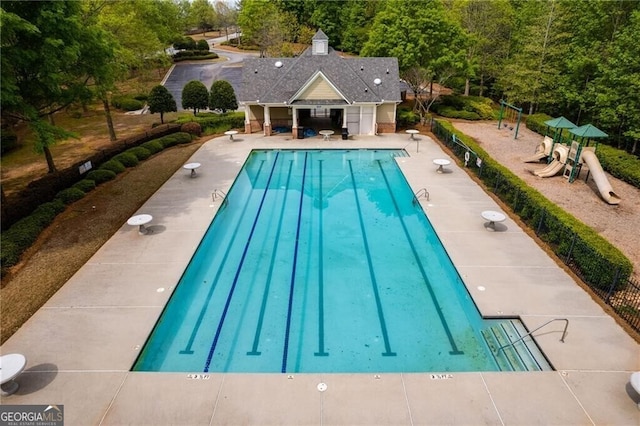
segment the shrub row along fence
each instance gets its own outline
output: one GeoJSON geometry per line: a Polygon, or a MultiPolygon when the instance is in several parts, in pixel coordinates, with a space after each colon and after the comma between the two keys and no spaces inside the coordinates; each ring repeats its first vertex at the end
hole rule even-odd
{"type": "Polygon", "coordinates": [[[145,132],[140,133],[133,136],[115,141],[109,147],[96,152],[80,162],[54,173],[50,173],[29,183],[27,187],[18,193],[7,197],[2,203],[1,230],[7,229],[17,221],[33,212],[40,204],[53,200],[58,192],[71,186],[82,178],[83,170],[81,166],[90,162],[92,167],[101,164],[116,155],[132,147],[140,145],[148,141],[180,131],[181,124],[171,123],[158,126],[145,132]]]}
{"type": "Polygon", "coordinates": [[[95,169],[88,171],[82,179],[78,180],[70,186],[57,192],[51,201],[44,200],[28,215],[20,219],[0,235],[0,244],[2,248],[0,255],[0,276],[4,276],[10,267],[16,264],[26,249],[32,245],[39,235],[55,218],[58,214],[65,210],[66,206],[82,198],[97,186],[112,179],[130,167],[134,167],[141,161],[167,148],[180,144],[192,142],[192,135],[184,132],[175,132],[170,134],[144,142],[119,153],[101,164],[95,169]]]}
{"type": "Polygon", "coordinates": [[[565,264],[623,319],[636,331],[640,333],[640,284],[631,277],[632,264],[624,254],[590,228],[560,208],[493,159],[469,137],[454,129],[449,122],[441,120],[432,120],[431,130],[465,165],[470,170],[516,214],[544,241],[565,264]]]}

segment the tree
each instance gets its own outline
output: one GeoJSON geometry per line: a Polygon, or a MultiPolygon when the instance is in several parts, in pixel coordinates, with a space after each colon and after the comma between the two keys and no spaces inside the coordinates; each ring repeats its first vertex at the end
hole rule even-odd
{"type": "Polygon", "coordinates": [[[231,84],[225,80],[218,80],[213,82],[211,89],[210,95],[209,108],[213,110],[220,110],[224,113],[229,110],[235,110],[238,108],[238,104],[234,90],[231,84]]]}
{"type": "Polygon", "coordinates": [[[266,57],[267,51],[279,51],[284,40],[286,32],[285,30],[286,26],[284,22],[286,16],[291,17],[290,13],[284,14],[278,9],[274,3],[260,0],[242,0],[241,7],[238,18],[238,23],[242,30],[242,34],[243,42],[247,42],[258,46],[260,50],[260,57],[266,57]]]}
{"type": "Polygon", "coordinates": [[[148,99],[148,102],[150,113],[160,113],[161,123],[164,124],[163,117],[165,112],[177,112],[177,107],[176,103],[170,92],[162,85],[157,85],[151,89],[148,99]]]}
{"type": "Polygon", "coordinates": [[[421,73],[425,73],[430,90],[430,101],[424,106],[417,97],[416,101],[422,112],[428,112],[428,108],[438,96],[433,90],[433,83],[445,84],[449,78],[468,67],[464,56],[466,39],[461,28],[446,12],[439,1],[432,0],[419,2],[415,1],[389,0],[384,9],[376,15],[369,37],[361,52],[362,56],[386,56],[397,57],[401,74],[412,68],[422,69],[421,73]]]}
{"type": "Polygon", "coordinates": [[[213,29],[215,27],[217,20],[217,15],[215,10],[208,0],[193,0],[190,10],[191,19],[199,29],[201,29],[204,35],[206,36],[206,31],[213,29]]]}
{"type": "Polygon", "coordinates": [[[198,109],[207,109],[209,102],[209,92],[206,87],[202,82],[196,80],[192,80],[185,85],[182,92],[182,107],[185,109],[193,109],[193,114],[196,115],[198,109]]]}
{"type": "Polygon", "coordinates": [[[107,41],[108,35],[95,26],[82,24],[80,2],[34,2],[6,1],[1,4],[2,34],[2,80],[1,97],[3,118],[26,121],[36,136],[36,150],[45,154],[49,171],[53,173],[56,169],[50,149],[51,145],[62,138],[68,137],[69,133],[55,126],[52,115],[81,99],[86,99],[90,94],[88,86],[94,76],[102,75],[112,56],[112,45],[107,41]]]}

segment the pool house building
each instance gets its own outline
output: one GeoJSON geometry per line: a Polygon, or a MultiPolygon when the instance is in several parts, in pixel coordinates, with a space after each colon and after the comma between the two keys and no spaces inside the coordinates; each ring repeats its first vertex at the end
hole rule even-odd
{"type": "Polygon", "coordinates": [[[312,45],[296,58],[261,58],[245,59],[239,101],[245,111],[245,133],[263,132],[267,136],[277,133],[292,132],[294,138],[303,138],[305,128],[318,129],[325,128],[337,131],[344,135],[372,135],[380,133],[394,133],[396,129],[396,108],[401,100],[397,58],[359,57],[349,58],[340,56],[329,44],[328,38],[320,29],[312,39],[312,45]]]}

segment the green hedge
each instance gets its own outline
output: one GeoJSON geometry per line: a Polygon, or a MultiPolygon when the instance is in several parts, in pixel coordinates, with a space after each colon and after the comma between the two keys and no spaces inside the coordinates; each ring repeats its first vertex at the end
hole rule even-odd
{"type": "Polygon", "coordinates": [[[55,198],[61,200],[64,204],[68,205],[78,200],[83,198],[86,194],[85,192],[80,189],[76,187],[72,187],[63,190],[57,193],[55,198]]]}
{"type": "Polygon", "coordinates": [[[142,146],[138,146],[129,149],[125,152],[133,154],[140,161],[146,160],[148,158],[152,155],[151,151],[148,149],[142,146]]]}
{"type": "Polygon", "coordinates": [[[207,51],[199,50],[185,50],[177,52],[173,55],[173,61],[178,62],[188,60],[203,60],[216,59],[219,57],[216,53],[207,51]]]}
{"type": "Polygon", "coordinates": [[[111,159],[99,166],[99,169],[105,170],[109,170],[117,174],[124,172],[126,168],[122,163],[114,159],[111,159]]]}
{"type": "Polygon", "coordinates": [[[115,108],[127,111],[134,111],[142,109],[144,106],[145,102],[130,96],[117,96],[112,99],[111,103],[115,108]]]}
{"type": "Polygon", "coordinates": [[[138,165],[139,161],[137,157],[133,152],[125,151],[113,157],[111,161],[116,161],[120,163],[127,168],[134,167],[138,165]]]}
{"type": "Polygon", "coordinates": [[[86,178],[72,185],[72,188],[76,188],[86,193],[87,193],[95,189],[97,183],[94,180],[86,178]]]}
{"type": "Polygon", "coordinates": [[[177,120],[178,125],[190,122],[195,122],[199,124],[205,133],[208,128],[216,129],[219,133],[236,128],[244,129],[244,121],[245,117],[243,112],[228,112],[223,114],[209,113],[199,113],[195,116],[191,115],[182,117],[177,120]]]}
{"type": "Polygon", "coordinates": [[[44,203],[36,208],[32,214],[20,220],[10,227],[7,231],[3,232],[0,238],[0,244],[2,248],[0,255],[1,269],[1,274],[4,275],[8,267],[17,264],[23,252],[33,244],[43,229],[51,223],[55,217],[65,209],[65,204],[60,200],[55,200],[50,202],[44,203]]]}
{"type": "Polygon", "coordinates": [[[640,158],[627,152],[605,144],[599,144],[596,151],[596,154],[603,168],[613,176],[622,180],[640,189],[640,158]]]}
{"type": "Polygon", "coordinates": [[[493,102],[490,98],[475,96],[449,95],[444,95],[430,108],[436,113],[442,116],[450,118],[457,118],[471,120],[486,120],[497,119],[498,113],[493,102]]]}
{"type": "Polygon", "coordinates": [[[161,143],[157,140],[153,140],[146,142],[139,146],[148,150],[152,155],[157,153],[163,150],[163,147],[161,143]]]}
{"type": "Polygon", "coordinates": [[[548,244],[561,259],[570,259],[577,269],[583,280],[599,291],[609,287],[613,284],[623,285],[632,272],[633,266],[629,259],[618,249],[593,230],[563,210],[527,184],[509,170],[490,157],[473,139],[456,130],[450,123],[444,120],[434,120],[433,132],[454,151],[459,158],[463,159],[467,149],[453,142],[452,134],[474,152],[471,156],[470,167],[492,191],[498,195],[522,220],[535,230],[539,237],[548,244]],[[476,155],[482,159],[481,168],[476,167],[476,155]]]}
{"type": "Polygon", "coordinates": [[[410,127],[416,124],[420,121],[420,116],[411,109],[404,107],[400,107],[397,111],[397,125],[401,128],[410,127]]]}
{"type": "Polygon", "coordinates": [[[94,181],[96,185],[102,184],[115,178],[117,174],[111,170],[103,169],[98,169],[90,171],[87,175],[85,179],[94,181]]]}
{"type": "Polygon", "coordinates": [[[99,184],[106,182],[115,178],[117,174],[125,170],[124,163],[131,167],[135,166],[139,161],[170,146],[191,142],[192,138],[189,133],[179,132],[144,143],[140,146],[131,148],[126,151],[115,156],[87,174],[84,179],[76,183],[71,187],[60,191],[52,202],[44,203],[39,206],[28,216],[21,219],[0,235],[0,242],[2,249],[0,254],[1,268],[0,272],[3,277],[9,267],[15,265],[24,251],[33,244],[42,230],[52,222],[55,217],[65,209],[65,205],[69,204],[82,198],[99,184]]]}

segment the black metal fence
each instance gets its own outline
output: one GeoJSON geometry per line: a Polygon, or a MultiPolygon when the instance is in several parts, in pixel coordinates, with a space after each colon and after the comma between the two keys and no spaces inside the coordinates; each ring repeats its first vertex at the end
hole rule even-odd
{"type": "Polygon", "coordinates": [[[555,214],[551,214],[533,200],[530,191],[526,191],[504,175],[504,169],[496,165],[488,167],[481,157],[449,130],[434,120],[431,127],[433,133],[443,143],[472,171],[485,183],[486,187],[494,193],[553,250],[560,259],[634,330],[640,334],[640,283],[630,276],[630,270],[605,257],[573,230],[560,220],[555,214]]]}

